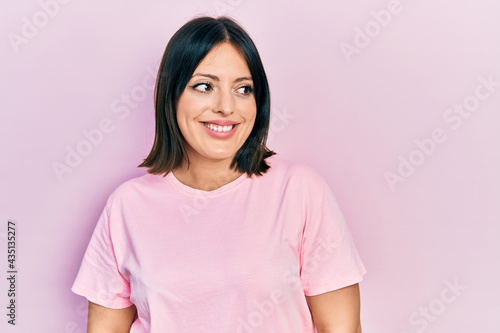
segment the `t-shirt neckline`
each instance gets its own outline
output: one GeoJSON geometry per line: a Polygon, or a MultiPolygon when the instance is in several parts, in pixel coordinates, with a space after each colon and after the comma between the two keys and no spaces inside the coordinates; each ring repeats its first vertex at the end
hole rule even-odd
{"type": "Polygon", "coordinates": [[[230,191],[236,187],[248,178],[248,174],[244,173],[234,180],[216,189],[209,191],[202,190],[193,188],[184,184],[178,180],[172,172],[169,172],[165,177],[169,184],[170,184],[179,191],[185,194],[192,196],[199,196],[200,194],[205,197],[213,197],[221,195],[230,191]]]}

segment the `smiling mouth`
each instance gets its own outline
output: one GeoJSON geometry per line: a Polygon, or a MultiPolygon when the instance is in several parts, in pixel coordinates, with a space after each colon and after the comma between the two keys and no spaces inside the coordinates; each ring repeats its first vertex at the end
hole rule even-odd
{"type": "Polygon", "coordinates": [[[232,130],[236,125],[235,124],[231,125],[226,125],[224,126],[207,123],[203,122],[203,125],[211,130],[212,130],[216,132],[228,132],[232,130]]]}

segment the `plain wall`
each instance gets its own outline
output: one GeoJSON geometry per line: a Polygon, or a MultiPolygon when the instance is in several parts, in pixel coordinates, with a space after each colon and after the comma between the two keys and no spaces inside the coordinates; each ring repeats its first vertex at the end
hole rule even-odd
{"type": "MultiPolygon", "coordinates": [[[[1,110],[0,133],[0,240],[1,276],[7,276],[7,220],[16,221],[17,268],[16,327],[7,324],[7,315],[1,315],[0,332],[85,332],[86,300],[69,291],[93,229],[108,196],[121,182],[146,172],[136,167],[149,152],[154,135],[153,93],[151,86],[160,58],[171,35],[191,17],[204,14],[228,14],[235,18],[249,31],[260,51],[271,86],[273,116],[269,146],[286,159],[308,163],[326,177],[344,213],[368,273],[361,284],[363,332],[387,333],[500,332],[499,318],[500,150],[500,2],[495,0],[461,1],[266,1],[262,0],[178,1],[3,1],[0,5],[0,104],[1,110]]],[[[0,278],[0,304],[7,314],[9,281],[0,278]]]]}

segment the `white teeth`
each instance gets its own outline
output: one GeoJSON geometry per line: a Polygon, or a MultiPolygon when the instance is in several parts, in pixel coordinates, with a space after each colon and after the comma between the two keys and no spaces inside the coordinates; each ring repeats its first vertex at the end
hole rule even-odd
{"type": "Polygon", "coordinates": [[[236,126],[234,125],[229,125],[225,126],[215,125],[208,123],[203,123],[206,127],[214,131],[221,132],[227,132],[231,130],[236,126]]]}

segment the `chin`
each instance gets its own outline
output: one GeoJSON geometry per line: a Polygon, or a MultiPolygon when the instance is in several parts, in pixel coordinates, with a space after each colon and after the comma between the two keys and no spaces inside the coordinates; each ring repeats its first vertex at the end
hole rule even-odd
{"type": "Polygon", "coordinates": [[[236,153],[232,153],[234,154],[215,154],[207,155],[206,157],[212,160],[231,160],[235,157],[236,153]]]}

